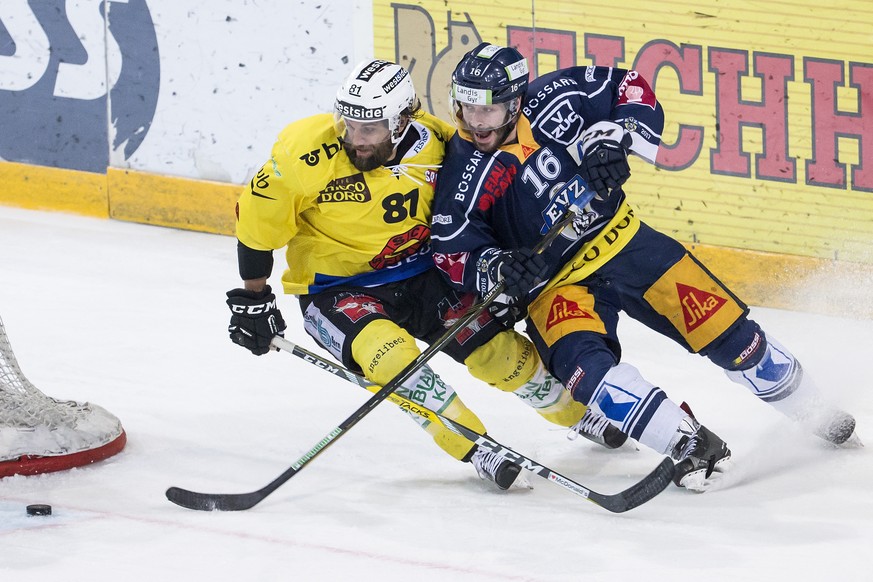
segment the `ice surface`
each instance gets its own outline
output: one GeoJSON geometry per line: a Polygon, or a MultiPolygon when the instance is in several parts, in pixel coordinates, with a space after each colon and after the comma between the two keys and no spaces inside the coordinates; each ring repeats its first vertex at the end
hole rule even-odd
{"type": "MultiPolygon", "coordinates": [[[[721,489],[700,495],[672,488],[646,505],[616,516],[534,476],[531,490],[493,491],[472,470],[441,453],[423,432],[386,401],[332,447],[253,510],[237,513],[201,513],[178,508],[163,497],[168,485],[213,492],[249,492],[271,481],[367,399],[369,394],[285,353],[255,357],[227,340],[224,292],[238,284],[234,241],[230,238],[58,214],[0,208],[0,311],[22,370],[37,387],[54,398],[94,401],[121,419],[130,441],[123,453],[95,466],[49,475],[0,479],[0,579],[28,581],[250,580],[507,581],[645,580],[650,581],[862,580],[869,569],[863,558],[873,543],[872,449],[836,450],[801,432],[710,365],[631,321],[621,325],[625,357],[677,401],[688,400],[699,419],[730,443],[736,463],[721,489]],[[51,503],[52,517],[26,517],[26,504],[51,503]]],[[[440,354],[433,365],[483,419],[493,437],[600,492],[613,493],[643,477],[660,459],[648,450],[608,452],[582,439],[571,442],[522,404],[469,378],[464,370],[440,354]]],[[[752,315],[801,358],[807,371],[858,419],[862,440],[873,425],[869,356],[873,340],[873,322],[756,308],[752,315]]],[[[293,341],[317,351],[303,330],[295,299],[279,298],[293,341]]]]}

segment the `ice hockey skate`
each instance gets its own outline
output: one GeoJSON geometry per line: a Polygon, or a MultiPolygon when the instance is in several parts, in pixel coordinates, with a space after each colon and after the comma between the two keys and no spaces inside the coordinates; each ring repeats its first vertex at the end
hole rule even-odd
{"type": "Polygon", "coordinates": [[[788,416],[806,430],[834,446],[844,448],[864,447],[855,431],[856,423],[854,416],[825,402],[819,397],[808,402],[793,403],[794,407],[788,410],[788,416]]]}
{"type": "Polygon", "coordinates": [[[855,432],[856,422],[852,415],[840,410],[832,410],[827,416],[825,420],[821,421],[814,432],[819,437],[835,445],[853,447],[851,446],[859,447],[863,445],[855,432]]]}
{"type": "Polygon", "coordinates": [[[852,447],[863,446],[855,432],[855,420],[852,415],[833,406],[812,379],[808,378],[802,365],[793,354],[772,337],[768,337],[765,356],[755,367],[746,370],[726,371],[727,375],[731,380],[747,387],[755,394],[807,430],[833,445],[852,447]]]}
{"type": "Polygon", "coordinates": [[[677,462],[674,482],[677,486],[700,492],[707,490],[731,465],[731,452],[724,441],[697,421],[691,415],[682,420],[669,455],[677,462]]]}
{"type": "Polygon", "coordinates": [[[508,490],[516,480],[521,470],[519,465],[509,460],[487,451],[479,446],[472,456],[470,461],[476,469],[481,479],[493,481],[500,490],[508,490]]]}
{"type": "Polygon", "coordinates": [[[591,441],[601,445],[608,449],[616,449],[621,447],[627,440],[627,435],[611,423],[608,418],[600,414],[593,412],[591,408],[588,408],[580,421],[571,427],[567,439],[574,440],[580,435],[591,441]]]}

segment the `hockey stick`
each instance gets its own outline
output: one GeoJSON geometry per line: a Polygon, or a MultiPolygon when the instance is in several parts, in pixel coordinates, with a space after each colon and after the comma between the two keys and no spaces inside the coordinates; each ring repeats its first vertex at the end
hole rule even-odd
{"type": "MultiPolygon", "coordinates": [[[[630,510],[648,501],[660,493],[671,483],[676,467],[667,457],[648,475],[640,481],[625,490],[615,494],[604,494],[596,492],[510,448],[439,413],[415,403],[393,392],[388,398],[392,402],[408,413],[442,425],[490,451],[514,462],[547,480],[585,498],[608,511],[620,513],[630,510]]],[[[368,381],[363,377],[342,366],[309,351],[282,337],[275,337],[272,343],[273,347],[286,352],[327,371],[342,379],[372,391],[377,390],[378,386],[368,381]]]]}
{"type": "Polygon", "coordinates": [[[172,502],[185,508],[207,511],[217,510],[224,511],[238,511],[252,508],[299,472],[309,463],[343,435],[390,395],[470,323],[475,320],[502,291],[503,285],[499,284],[482,302],[472,308],[465,316],[460,319],[442,336],[424,351],[389,382],[381,388],[354,412],[331,431],[284,472],[265,486],[253,492],[234,494],[222,494],[200,493],[171,486],[166,492],[166,497],[172,502]]]}
{"type": "MultiPolygon", "coordinates": [[[[260,489],[249,493],[229,494],[200,493],[176,487],[170,487],[166,492],[166,497],[172,502],[185,508],[208,511],[214,510],[229,511],[246,510],[252,508],[297,474],[310,462],[340,438],[424,365],[459,333],[482,314],[487,308],[503,291],[505,284],[501,281],[478,303],[473,305],[467,313],[453,324],[444,334],[374,394],[360,407],[331,431],[278,477],[260,489]]],[[[594,192],[587,189],[585,182],[577,175],[566,184],[556,197],[563,194],[569,202],[562,204],[561,219],[554,223],[532,251],[536,254],[542,253],[566,226],[571,225],[575,217],[574,208],[584,206],[593,198],[594,192]]]]}

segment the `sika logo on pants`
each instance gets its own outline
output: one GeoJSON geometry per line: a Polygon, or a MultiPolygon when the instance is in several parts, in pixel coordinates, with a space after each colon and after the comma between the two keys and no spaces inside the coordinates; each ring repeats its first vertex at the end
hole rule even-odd
{"type": "Polygon", "coordinates": [[[723,333],[744,314],[744,308],[724,288],[721,283],[689,256],[686,255],[671,267],[644,293],[644,299],[660,314],[667,318],[686,341],[692,351],[698,352],[707,346],[723,333]]]}
{"type": "Polygon", "coordinates": [[[119,158],[128,159],[142,143],[152,122],[157,102],[160,76],[159,56],[154,24],[145,0],[39,0],[1,0],[0,6],[0,159],[12,161],[94,172],[104,172],[109,163],[110,150],[119,158]],[[107,117],[107,98],[110,112],[107,117]]]}

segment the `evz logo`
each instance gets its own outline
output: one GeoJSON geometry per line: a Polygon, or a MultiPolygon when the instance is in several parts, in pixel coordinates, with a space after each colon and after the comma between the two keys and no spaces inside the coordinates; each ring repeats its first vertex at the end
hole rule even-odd
{"type": "MultiPolygon", "coordinates": [[[[541,234],[546,234],[551,227],[561,220],[565,212],[569,211],[572,205],[580,211],[573,211],[575,215],[574,221],[582,221],[586,229],[598,215],[592,212],[588,206],[595,193],[587,187],[587,183],[577,174],[564,184],[557,184],[553,187],[549,203],[542,212],[544,224],[541,229],[541,234]]],[[[576,235],[582,235],[578,231],[576,235]]]]}
{"type": "Polygon", "coordinates": [[[154,116],[160,84],[160,64],[155,27],[145,0],[42,0],[38,2],[4,2],[0,3],[0,128],[0,159],[100,173],[105,172],[111,158],[129,159],[146,137],[154,116]]]}

